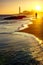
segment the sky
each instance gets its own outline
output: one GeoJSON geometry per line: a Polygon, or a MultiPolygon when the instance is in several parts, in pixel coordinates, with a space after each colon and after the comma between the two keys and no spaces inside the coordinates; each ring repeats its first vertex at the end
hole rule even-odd
{"type": "Polygon", "coordinates": [[[21,12],[25,10],[31,11],[29,10],[35,10],[36,5],[37,6],[40,6],[41,7],[41,11],[43,11],[43,0],[0,0],[0,14],[14,14],[19,12],[19,5],[21,8],[21,12]]]}

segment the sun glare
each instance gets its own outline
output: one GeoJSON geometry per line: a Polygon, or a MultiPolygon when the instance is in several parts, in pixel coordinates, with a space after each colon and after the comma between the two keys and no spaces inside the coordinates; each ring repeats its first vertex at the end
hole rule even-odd
{"type": "Polygon", "coordinates": [[[37,5],[35,8],[36,11],[40,11],[41,10],[41,6],[37,5]]]}

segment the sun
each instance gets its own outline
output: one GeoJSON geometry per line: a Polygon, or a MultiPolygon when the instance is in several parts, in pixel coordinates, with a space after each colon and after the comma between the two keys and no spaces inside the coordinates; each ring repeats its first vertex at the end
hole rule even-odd
{"type": "Polygon", "coordinates": [[[36,11],[40,11],[41,10],[41,6],[39,5],[38,4],[35,8],[36,11]]]}

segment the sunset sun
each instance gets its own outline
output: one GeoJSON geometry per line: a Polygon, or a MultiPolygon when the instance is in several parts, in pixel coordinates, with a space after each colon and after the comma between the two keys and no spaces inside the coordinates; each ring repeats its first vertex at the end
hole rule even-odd
{"type": "Polygon", "coordinates": [[[40,11],[41,10],[41,6],[39,5],[38,4],[35,8],[36,11],[40,11]]]}

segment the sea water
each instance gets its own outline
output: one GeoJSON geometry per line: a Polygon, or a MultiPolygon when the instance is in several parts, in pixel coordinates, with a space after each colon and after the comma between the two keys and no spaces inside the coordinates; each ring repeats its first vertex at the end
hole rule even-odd
{"type": "MultiPolygon", "coordinates": [[[[26,65],[24,64],[29,65],[43,65],[43,49],[40,45],[37,39],[34,35],[21,32],[17,32],[18,30],[19,23],[20,25],[23,20],[3,20],[4,17],[6,16],[3,17],[0,17],[0,65],[17,65],[15,64],[20,65],[24,65],[22,64],[26,65]],[[20,21],[21,21],[21,22],[20,23],[20,21]],[[16,22],[17,22],[17,23],[16,24],[16,22]],[[2,19],[1,19],[1,18],[2,18],[2,19]]],[[[27,24],[26,22],[25,24],[27,24]]]]}

